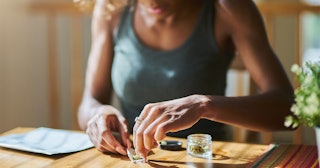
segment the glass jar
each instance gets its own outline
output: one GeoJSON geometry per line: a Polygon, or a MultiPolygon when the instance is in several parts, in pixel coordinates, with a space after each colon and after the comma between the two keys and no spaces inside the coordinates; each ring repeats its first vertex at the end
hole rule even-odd
{"type": "Polygon", "coordinates": [[[208,134],[192,134],[187,137],[187,154],[195,157],[206,158],[211,158],[212,156],[212,139],[210,135],[208,134]]]}

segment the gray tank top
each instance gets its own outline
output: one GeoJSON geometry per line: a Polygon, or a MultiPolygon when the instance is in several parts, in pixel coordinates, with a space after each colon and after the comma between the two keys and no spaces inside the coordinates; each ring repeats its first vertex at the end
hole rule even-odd
{"type": "MultiPolygon", "coordinates": [[[[207,0],[202,8],[196,25],[192,33],[184,43],[178,48],[168,51],[160,51],[149,48],[142,43],[137,36],[133,28],[133,10],[129,7],[125,8],[122,15],[114,42],[114,60],[112,68],[112,82],[114,90],[119,99],[122,113],[126,117],[130,132],[134,124],[134,118],[139,115],[145,105],[148,103],[170,100],[187,96],[194,94],[213,95],[224,95],[226,84],[226,74],[233,56],[224,54],[220,52],[214,39],[213,32],[213,25],[214,5],[212,0],[207,0]]],[[[214,139],[224,139],[224,132],[222,128],[223,124],[201,119],[199,122],[189,129],[175,133],[168,133],[169,136],[185,137],[191,133],[208,133],[212,135],[214,139]]]]}

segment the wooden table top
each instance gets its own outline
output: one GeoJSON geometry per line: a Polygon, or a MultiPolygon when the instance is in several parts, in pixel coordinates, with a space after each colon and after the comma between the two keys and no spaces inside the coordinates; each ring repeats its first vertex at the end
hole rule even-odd
{"type": "MultiPolygon", "coordinates": [[[[0,147],[0,168],[13,167],[30,167],[34,168],[41,167],[97,167],[141,167],[145,168],[154,167],[166,168],[167,167],[173,168],[180,167],[213,167],[218,168],[231,167],[246,167],[246,165],[258,158],[264,151],[268,149],[268,145],[249,144],[243,143],[223,142],[213,141],[213,156],[211,160],[198,158],[187,155],[185,150],[186,144],[186,140],[177,138],[167,137],[166,139],[174,140],[172,139],[181,140],[183,143],[183,150],[177,151],[170,151],[157,148],[152,150],[152,154],[148,157],[149,163],[137,164],[132,163],[127,156],[121,156],[123,155],[101,153],[94,148],[74,153],[49,156],[46,155],[24,152],[0,147]]],[[[24,133],[32,130],[35,128],[23,128],[19,127],[1,134],[4,135],[15,133],[24,133]]]]}

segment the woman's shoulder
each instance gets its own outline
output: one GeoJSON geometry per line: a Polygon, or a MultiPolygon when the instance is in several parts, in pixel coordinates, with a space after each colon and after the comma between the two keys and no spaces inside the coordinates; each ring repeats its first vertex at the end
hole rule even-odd
{"type": "Polygon", "coordinates": [[[125,7],[121,7],[123,8],[118,8],[112,11],[104,12],[105,11],[93,13],[92,28],[93,32],[100,33],[98,32],[103,33],[107,32],[111,34],[115,33],[119,24],[123,11],[124,13],[125,7]]]}
{"type": "Polygon", "coordinates": [[[256,3],[252,1],[254,0],[215,0],[215,5],[218,10],[226,13],[227,14],[236,16],[254,13],[256,12],[257,8],[255,4],[256,3]]]}
{"type": "Polygon", "coordinates": [[[123,8],[119,8],[114,11],[111,13],[110,14],[110,21],[112,28],[113,31],[117,29],[118,26],[121,19],[121,17],[126,8],[127,7],[121,7],[123,8]]]}
{"type": "Polygon", "coordinates": [[[252,18],[260,17],[260,13],[254,1],[252,0],[215,0],[215,5],[217,16],[223,18],[223,20],[227,21],[231,24],[246,24],[246,22],[248,22],[252,21],[252,18]]]}

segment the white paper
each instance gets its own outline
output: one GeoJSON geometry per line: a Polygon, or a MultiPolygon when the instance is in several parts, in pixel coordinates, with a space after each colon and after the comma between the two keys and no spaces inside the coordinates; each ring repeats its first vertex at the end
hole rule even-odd
{"type": "Polygon", "coordinates": [[[133,156],[136,155],[134,149],[132,148],[128,148],[127,150],[127,154],[129,158],[131,161],[131,162],[136,163],[145,163],[145,159],[144,158],[134,159],[133,156]]]}
{"type": "Polygon", "coordinates": [[[83,133],[64,130],[41,127],[27,133],[17,134],[12,134],[0,137],[0,146],[3,147],[19,150],[50,155],[58,154],[69,153],[75,152],[87,149],[93,147],[93,145],[90,140],[87,134],[83,133]]]}

